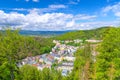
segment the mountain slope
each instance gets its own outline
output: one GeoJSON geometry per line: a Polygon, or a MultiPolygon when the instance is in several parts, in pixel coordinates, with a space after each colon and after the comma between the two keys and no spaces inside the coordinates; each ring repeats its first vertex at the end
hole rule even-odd
{"type": "Polygon", "coordinates": [[[80,39],[101,39],[102,37],[103,35],[104,37],[104,33],[105,33],[110,29],[114,27],[101,27],[103,28],[99,28],[91,30],[82,30],[70,32],[64,34],[59,36],[56,36],[55,39],[60,40],[67,40],[80,39]]]}

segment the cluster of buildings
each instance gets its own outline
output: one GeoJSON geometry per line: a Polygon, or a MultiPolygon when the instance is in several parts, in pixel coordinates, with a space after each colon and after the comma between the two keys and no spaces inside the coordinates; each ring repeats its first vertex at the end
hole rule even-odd
{"type": "MultiPolygon", "coordinates": [[[[53,40],[53,43],[65,43],[65,44],[73,42],[74,43],[83,43],[83,40],[79,39],[74,39],[76,40],[67,40],[63,41],[59,40],[53,40]]],[[[98,43],[103,41],[101,40],[89,39],[88,40],[84,40],[85,42],[94,43],[98,43]]]]}
{"type": "Polygon", "coordinates": [[[34,66],[38,68],[38,70],[44,70],[42,69],[47,68],[51,69],[52,67],[56,69],[56,70],[60,70],[61,71],[63,76],[65,76],[72,71],[72,70],[74,66],[74,61],[75,59],[74,54],[78,48],[78,47],[71,46],[63,44],[60,43],[56,41],[55,43],[56,45],[54,46],[49,54],[45,53],[47,54],[38,55],[33,57],[27,57],[20,62],[18,64],[19,68],[20,67],[24,65],[27,64],[34,66]]]}
{"type": "MultiPolygon", "coordinates": [[[[74,58],[74,53],[76,52],[79,47],[80,49],[80,46],[76,47],[74,46],[66,45],[66,43],[72,42],[77,43],[81,43],[84,41],[77,39],[75,40],[67,40],[65,41],[53,40],[53,43],[57,44],[54,46],[49,54],[48,53],[40,55],[39,55],[32,57],[27,57],[20,62],[18,64],[19,67],[24,66],[22,65],[28,64],[34,66],[38,68],[38,70],[43,70],[45,68],[49,68],[49,69],[53,68],[62,72],[62,75],[65,76],[71,72],[73,70],[75,57],[74,58]],[[62,45],[61,43],[62,41],[62,45]]],[[[102,42],[99,40],[85,40],[88,42],[93,42],[91,43],[96,42],[102,42]]]]}
{"type": "Polygon", "coordinates": [[[78,43],[82,43],[83,41],[84,40],[76,39],[74,40],[67,40],[63,41],[59,40],[53,40],[53,43],[59,43],[57,42],[61,43],[65,43],[66,44],[71,42],[78,43]]]}

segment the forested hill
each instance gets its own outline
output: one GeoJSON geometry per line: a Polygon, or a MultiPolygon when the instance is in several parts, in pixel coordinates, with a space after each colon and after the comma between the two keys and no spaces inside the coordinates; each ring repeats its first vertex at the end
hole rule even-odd
{"type": "MultiPolygon", "coordinates": [[[[15,30],[16,31],[6,30],[7,31],[2,32],[4,31],[0,32],[0,43],[1,41],[0,46],[0,53],[1,51],[0,56],[1,58],[1,53],[4,54],[8,54],[5,52],[12,50],[11,53],[19,54],[19,57],[17,54],[18,59],[22,59],[28,56],[33,56],[42,54],[47,53],[48,53],[52,50],[50,49],[55,45],[52,43],[52,39],[48,38],[39,37],[29,36],[23,36],[19,34],[19,31],[15,30]]],[[[11,56],[13,56],[12,54],[11,56]]]]}
{"type": "Polygon", "coordinates": [[[70,32],[63,34],[59,36],[56,36],[55,39],[60,40],[66,40],[79,39],[102,39],[104,33],[107,33],[107,31],[110,31],[108,30],[115,27],[101,27],[103,28],[99,28],[90,30],[82,30],[70,32]]]}
{"type": "MultiPolygon", "coordinates": [[[[71,30],[65,31],[38,31],[24,30],[19,30],[19,34],[21,35],[30,36],[51,36],[49,37],[54,36],[56,36],[64,34],[68,32],[73,32],[71,30]]],[[[5,32],[5,30],[0,30],[0,32],[5,32]]],[[[14,32],[16,30],[11,30],[14,32]]]]}

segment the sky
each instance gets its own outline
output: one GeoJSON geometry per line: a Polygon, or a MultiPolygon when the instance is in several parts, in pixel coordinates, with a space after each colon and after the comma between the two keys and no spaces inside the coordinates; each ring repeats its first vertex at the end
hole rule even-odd
{"type": "Polygon", "coordinates": [[[119,26],[120,24],[120,0],[0,0],[0,29],[7,28],[5,27],[9,27],[12,29],[18,29],[25,30],[42,31],[54,31],[73,30],[85,30],[97,28],[105,26],[119,26]]]}

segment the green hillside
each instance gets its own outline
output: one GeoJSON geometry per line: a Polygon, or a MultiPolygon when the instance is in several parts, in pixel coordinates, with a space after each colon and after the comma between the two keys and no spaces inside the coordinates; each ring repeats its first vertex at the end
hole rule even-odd
{"type": "Polygon", "coordinates": [[[80,39],[101,39],[102,38],[104,33],[106,33],[110,28],[114,28],[112,27],[101,27],[103,28],[99,28],[91,30],[82,30],[70,32],[64,34],[59,36],[55,37],[55,39],[60,40],[67,40],[80,39]]]}

